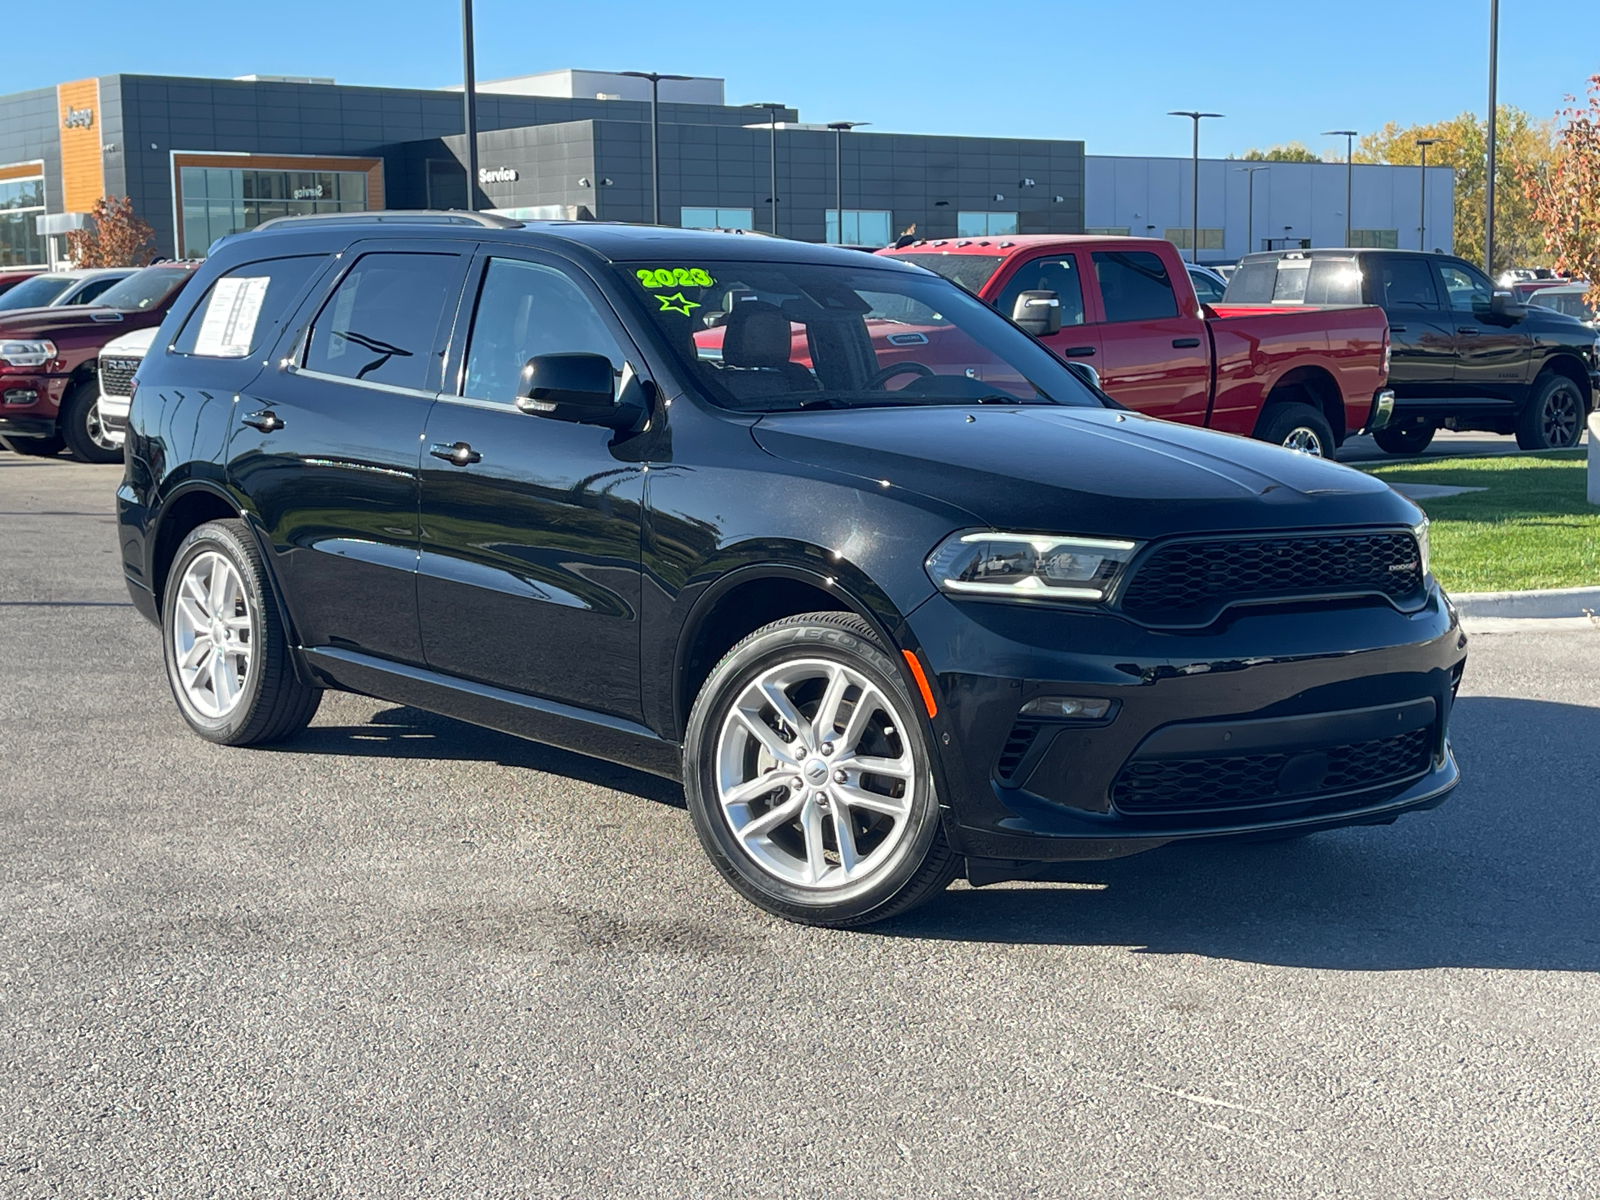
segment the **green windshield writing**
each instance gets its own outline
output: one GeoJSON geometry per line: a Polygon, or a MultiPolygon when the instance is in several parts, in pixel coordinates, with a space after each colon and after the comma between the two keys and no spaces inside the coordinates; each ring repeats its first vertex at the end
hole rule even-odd
{"type": "Polygon", "coordinates": [[[639,269],[635,273],[637,279],[644,288],[651,289],[693,287],[709,287],[714,285],[715,281],[709,273],[700,268],[680,268],[639,269]]]}

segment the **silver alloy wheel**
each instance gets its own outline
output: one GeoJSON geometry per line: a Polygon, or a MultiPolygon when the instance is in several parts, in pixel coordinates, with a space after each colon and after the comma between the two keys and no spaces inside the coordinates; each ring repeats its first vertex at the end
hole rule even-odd
{"type": "Polygon", "coordinates": [[[1320,436],[1316,430],[1307,426],[1297,426],[1286,435],[1281,443],[1283,448],[1296,452],[1320,457],[1324,456],[1320,436]]]}
{"type": "Polygon", "coordinates": [[[85,415],[85,430],[91,442],[102,450],[117,451],[121,449],[121,445],[110,437],[100,413],[99,399],[95,399],[85,415]]]}
{"type": "Polygon", "coordinates": [[[716,795],[721,814],[744,853],[767,873],[789,884],[818,891],[834,891],[884,873],[902,855],[914,806],[927,782],[919,779],[908,735],[910,718],[892,697],[862,673],[836,661],[818,658],[788,661],[765,671],[746,686],[724,717],[716,745],[716,795]]]}
{"type": "Polygon", "coordinates": [[[231,561],[216,551],[203,552],[188,564],[181,582],[172,619],[173,660],[184,699],[200,715],[211,720],[226,718],[239,703],[249,678],[256,639],[254,617],[242,579],[231,561]]]}

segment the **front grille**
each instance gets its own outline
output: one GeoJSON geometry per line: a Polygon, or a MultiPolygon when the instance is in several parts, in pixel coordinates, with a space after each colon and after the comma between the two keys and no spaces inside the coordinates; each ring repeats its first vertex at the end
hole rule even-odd
{"type": "Polygon", "coordinates": [[[1010,779],[1015,775],[1037,735],[1038,725],[1019,721],[1011,730],[996,763],[996,771],[1001,779],[1010,779]]]}
{"type": "Polygon", "coordinates": [[[1153,624],[1194,624],[1210,620],[1228,604],[1242,600],[1290,599],[1314,595],[1379,593],[1398,601],[1418,595],[1423,585],[1417,543],[1410,532],[1192,541],[1157,548],[1136,570],[1120,602],[1124,612],[1153,624]]]}
{"type": "Polygon", "coordinates": [[[1431,726],[1403,734],[1304,753],[1275,753],[1180,759],[1133,761],[1124,766],[1113,786],[1113,802],[1118,810],[1126,814],[1151,815],[1222,811],[1298,801],[1313,801],[1320,797],[1403,781],[1428,769],[1434,732],[1431,726]]]}
{"type": "Polygon", "coordinates": [[[126,397],[131,396],[133,376],[143,360],[136,358],[102,358],[99,362],[99,369],[102,393],[109,396],[126,397]]]}

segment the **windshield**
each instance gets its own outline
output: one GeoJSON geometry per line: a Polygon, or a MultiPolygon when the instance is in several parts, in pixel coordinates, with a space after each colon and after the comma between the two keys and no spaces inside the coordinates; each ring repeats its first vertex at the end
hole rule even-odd
{"type": "Polygon", "coordinates": [[[714,262],[696,263],[618,264],[623,284],[715,404],[742,412],[775,412],[805,409],[989,403],[1100,406],[1100,401],[1056,358],[985,305],[942,280],[908,268],[782,263],[714,262]]]}
{"type": "Polygon", "coordinates": [[[99,299],[99,305],[126,311],[146,311],[158,305],[187,281],[191,274],[190,270],[167,267],[151,267],[137,272],[106,291],[99,299]]]}
{"type": "Polygon", "coordinates": [[[9,311],[27,308],[48,306],[71,286],[74,281],[71,277],[38,275],[20,283],[0,296],[0,311],[9,311]]]}
{"type": "Polygon", "coordinates": [[[936,253],[913,253],[894,256],[899,260],[908,262],[943,276],[975,295],[979,293],[1005,258],[993,255],[936,253]]]}

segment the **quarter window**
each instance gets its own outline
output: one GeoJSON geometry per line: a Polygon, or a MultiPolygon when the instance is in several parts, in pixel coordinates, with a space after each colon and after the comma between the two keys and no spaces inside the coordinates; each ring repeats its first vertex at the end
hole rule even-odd
{"type": "Polygon", "coordinates": [[[459,262],[457,255],[378,253],[364,256],[353,266],[320,313],[314,326],[305,365],[308,369],[353,380],[421,390],[429,384],[431,360],[443,314],[457,293],[452,285],[459,262]]]}
{"type": "Polygon", "coordinates": [[[1486,278],[1463,264],[1441,264],[1440,269],[1452,310],[1460,312],[1488,313],[1493,289],[1486,278]]]}
{"type": "Polygon", "coordinates": [[[324,256],[300,256],[243,265],[216,279],[201,302],[190,314],[172,347],[175,352],[203,357],[244,358],[264,345],[285,315],[289,304],[326,260],[324,256]]]}
{"type": "Polygon", "coordinates": [[[491,259],[485,272],[473,321],[463,384],[463,395],[473,398],[513,404],[522,368],[530,358],[547,354],[593,353],[605,356],[619,372],[626,356],[594,304],[574,280],[555,268],[522,260],[491,259]]]}
{"type": "Polygon", "coordinates": [[[1154,320],[1176,317],[1178,313],[1176,298],[1171,281],[1160,258],[1154,253],[1138,251],[1119,252],[1094,252],[1093,257],[1107,322],[1154,320]]]}
{"type": "Polygon", "coordinates": [[[1080,273],[1076,265],[1076,255],[1033,259],[1022,266],[1004,288],[994,305],[1006,317],[1011,317],[1018,295],[1025,290],[1042,290],[1055,292],[1059,299],[1062,326],[1081,325],[1085,322],[1080,273]]]}

